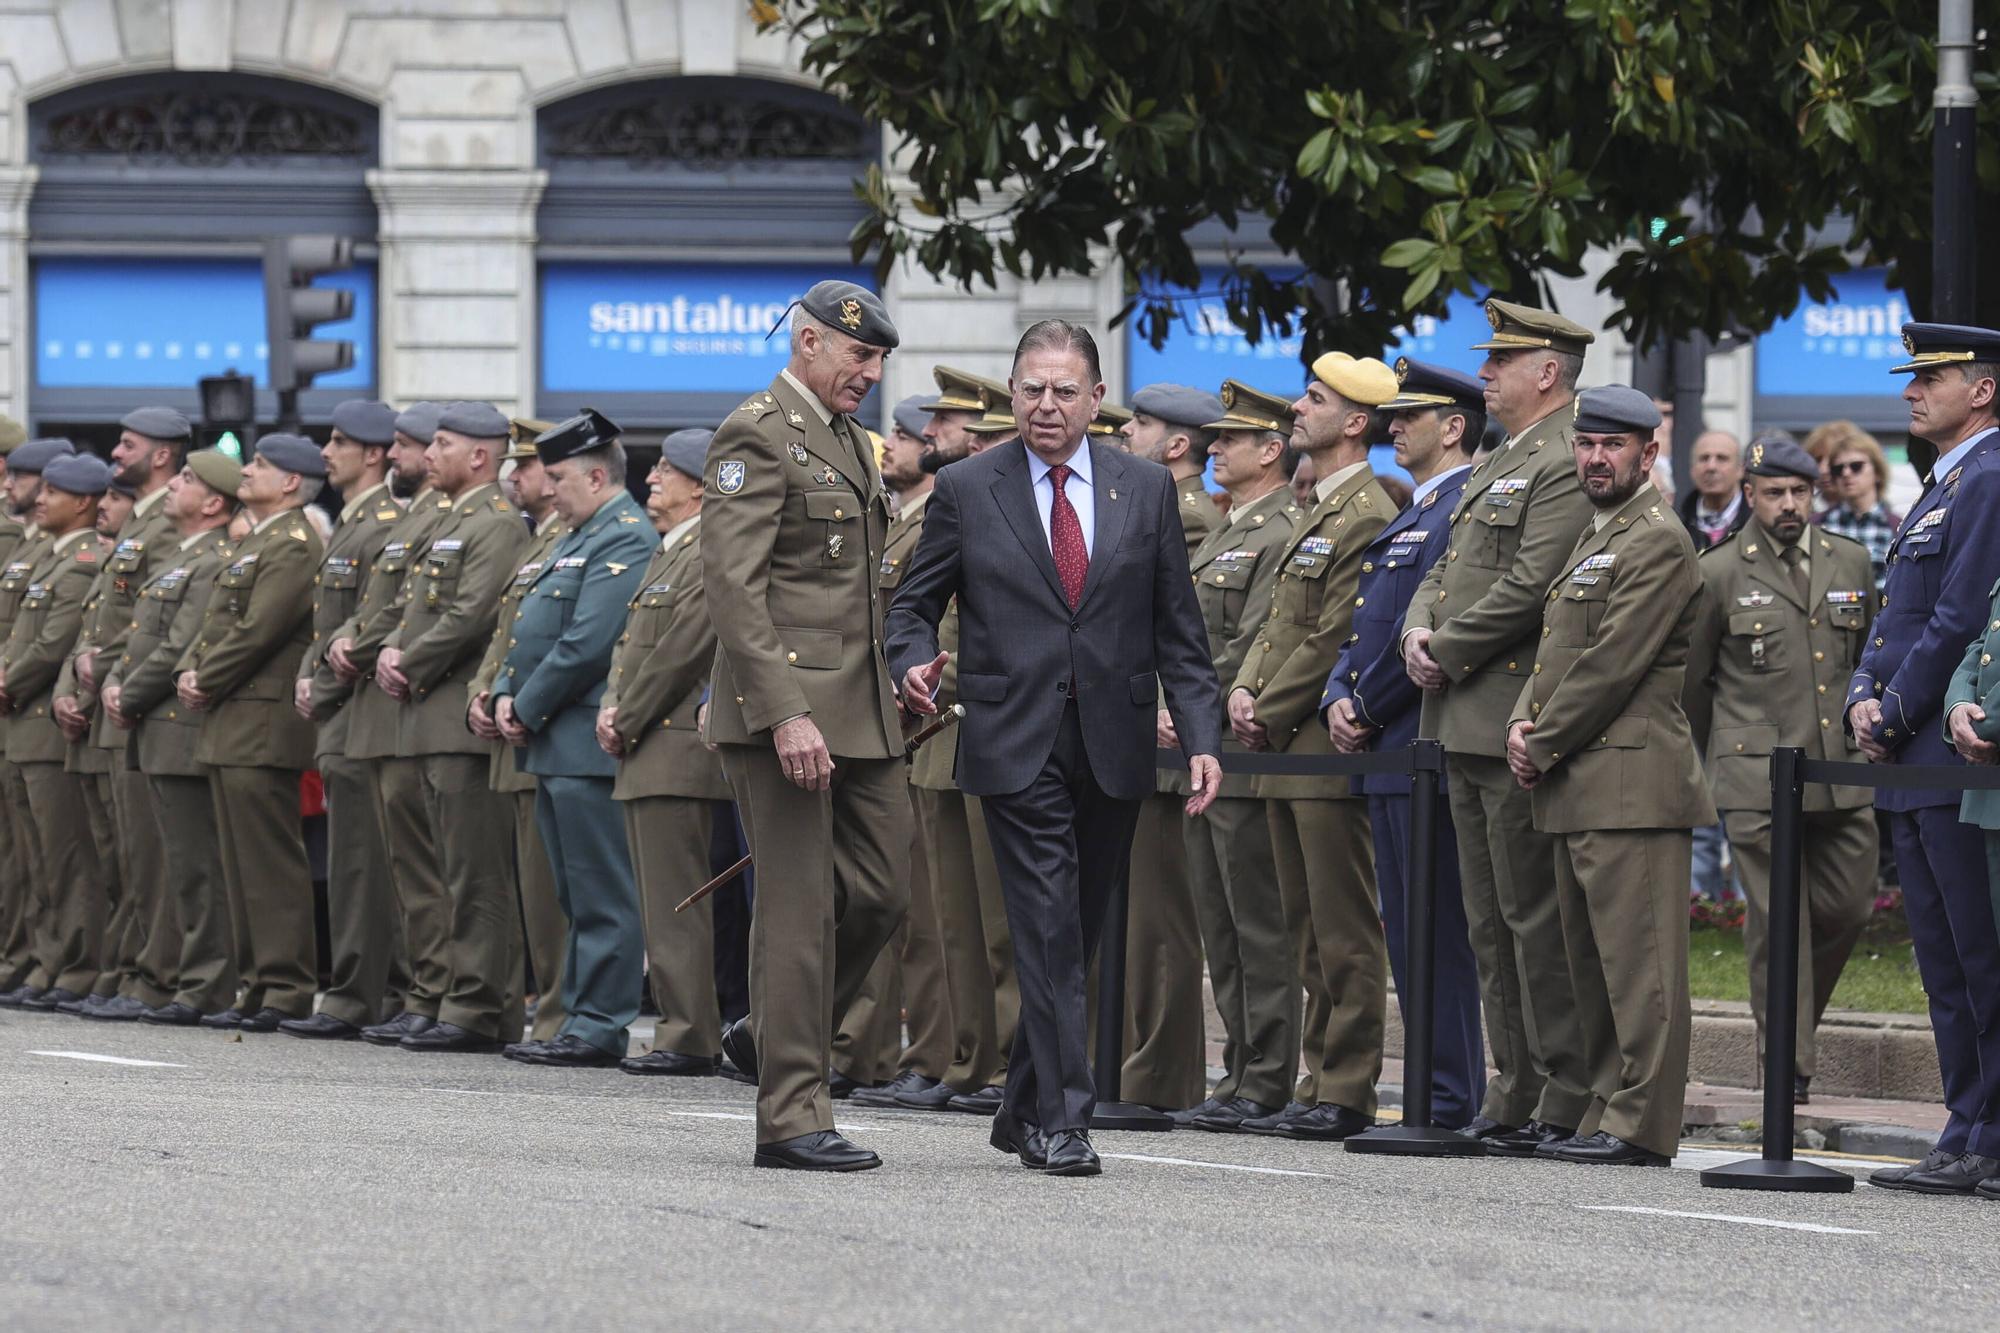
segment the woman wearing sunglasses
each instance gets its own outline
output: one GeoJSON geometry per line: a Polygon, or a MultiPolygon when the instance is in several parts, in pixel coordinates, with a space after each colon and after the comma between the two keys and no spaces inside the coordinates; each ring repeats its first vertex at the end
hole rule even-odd
{"type": "Polygon", "coordinates": [[[1850,421],[1835,421],[1822,426],[1815,434],[1825,433],[1828,437],[1823,454],[1824,474],[1835,502],[1816,519],[1829,531],[1852,538],[1869,549],[1878,591],[1884,577],[1889,545],[1901,518],[1888,508],[1885,499],[1889,481],[1889,464],[1877,440],[1850,421]]]}

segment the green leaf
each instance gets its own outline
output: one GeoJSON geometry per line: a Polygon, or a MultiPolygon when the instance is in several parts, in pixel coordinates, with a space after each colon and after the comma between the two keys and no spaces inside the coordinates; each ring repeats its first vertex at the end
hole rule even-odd
{"type": "Polygon", "coordinates": [[[1406,238],[1393,243],[1382,252],[1381,261],[1384,265],[1395,268],[1411,268],[1437,252],[1439,248],[1435,242],[1420,238],[1406,238]]]}
{"type": "Polygon", "coordinates": [[[1433,266],[1418,271],[1404,289],[1400,303],[1403,310],[1412,311],[1422,303],[1438,286],[1442,271],[1433,266]]]}
{"type": "Polygon", "coordinates": [[[1536,100],[1541,91],[1540,85],[1533,83],[1523,83],[1512,88],[1495,101],[1490,109],[1490,114],[1496,117],[1508,116],[1525,108],[1536,100]]]}
{"type": "Polygon", "coordinates": [[[1431,193],[1440,195],[1458,193],[1459,185],[1453,173],[1441,167],[1433,166],[1416,167],[1404,174],[1415,184],[1431,193]]]}

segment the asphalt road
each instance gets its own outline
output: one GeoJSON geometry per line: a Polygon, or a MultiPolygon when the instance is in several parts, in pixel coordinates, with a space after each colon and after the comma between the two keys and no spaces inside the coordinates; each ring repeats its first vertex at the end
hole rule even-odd
{"type": "MultiPolygon", "coordinates": [[[[981,1118],[840,1110],[840,1125],[887,1160],[877,1172],[825,1177],[752,1169],[751,1090],[733,1083],[535,1069],[502,1061],[7,1013],[0,1031],[0,1329],[389,1328],[1013,1329],[1610,1328],[1971,1326],[1991,1321],[1990,1258],[2000,1237],[2000,1204],[1906,1197],[1862,1186],[1849,1196],[1752,1194],[1701,1189],[1696,1172],[1354,1157],[1331,1146],[1185,1132],[1096,1136],[1107,1172],[1092,1180],[1043,1179],[989,1149],[981,1118]]],[[[1728,1159],[1685,1149],[1684,1169],[1728,1159]]]]}

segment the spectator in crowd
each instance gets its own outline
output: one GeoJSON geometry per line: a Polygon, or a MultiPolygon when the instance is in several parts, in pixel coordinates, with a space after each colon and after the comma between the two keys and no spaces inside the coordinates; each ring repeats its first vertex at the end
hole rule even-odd
{"type": "Polygon", "coordinates": [[[1868,551],[1878,592],[1884,579],[1890,545],[1901,519],[1885,502],[1890,480],[1888,461],[1878,441],[1853,423],[1843,420],[1824,424],[1808,436],[1808,442],[1819,441],[1822,446],[1822,479],[1830,483],[1836,501],[1815,518],[1828,531],[1859,541],[1868,551]]]}
{"type": "Polygon", "coordinates": [[[1741,493],[1743,451],[1737,439],[1727,431],[1707,430],[1695,439],[1691,460],[1692,491],[1678,506],[1679,515],[1688,529],[1698,551],[1718,544],[1730,537],[1740,528],[1749,514],[1741,493]]]}

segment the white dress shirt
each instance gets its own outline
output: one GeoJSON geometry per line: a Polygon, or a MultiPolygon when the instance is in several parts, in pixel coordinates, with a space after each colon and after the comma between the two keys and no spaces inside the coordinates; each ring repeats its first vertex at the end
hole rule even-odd
{"type": "MultiPolygon", "coordinates": [[[[1091,452],[1087,439],[1067,461],[1072,472],[1063,490],[1077,515],[1087,556],[1094,553],[1094,503],[1091,452]]],[[[1053,553],[1051,519],[1055,485],[1048,479],[1052,467],[1038,455],[1029,449],[1031,488],[1041,525],[1053,553]]]]}

